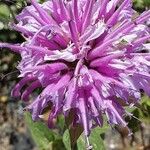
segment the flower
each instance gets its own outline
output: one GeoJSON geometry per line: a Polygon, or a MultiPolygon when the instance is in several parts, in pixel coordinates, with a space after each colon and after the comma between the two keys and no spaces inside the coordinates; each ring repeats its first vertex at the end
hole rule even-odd
{"type": "Polygon", "coordinates": [[[53,127],[53,121],[60,113],[67,117],[70,110],[74,110],[75,116],[73,119],[73,125],[82,124],[84,129],[84,133],[87,138],[90,134],[91,128],[103,125],[103,115],[107,116],[109,124],[116,124],[126,126],[127,124],[124,120],[125,114],[128,114],[123,106],[131,106],[138,103],[141,98],[140,90],[143,89],[146,94],[150,96],[150,52],[150,44],[148,43],[150,39],[150,30],[148,23],[150,16],[150,10],[146,11],[139,15],[132,8],[132,1],[130,0],[69,0],[50,0],[41,4],[37,3],[35,0],[31,0],[31,6],[27,6],[16,18],[19,24],[11,24],[12,28],[22,33],[26,41],[24,43],[14,45],[6,43],[0,43],[0,48],[4,47],[9,48],[13,51],[21,55],[22,59],[18,66],[20,73],[19,77],[22,78],[12,91],[12,95],[16,97],[21,97],[25,102],[29,101],[29,96],[36,88],[42,88],[42,92],[35,98],[36,99],[25,108],[32,113],[33,120],[39,120],[42,116],[44,109],[51,105],[51,111],[49,115],[48,122],[49,127],[53,127]]]}

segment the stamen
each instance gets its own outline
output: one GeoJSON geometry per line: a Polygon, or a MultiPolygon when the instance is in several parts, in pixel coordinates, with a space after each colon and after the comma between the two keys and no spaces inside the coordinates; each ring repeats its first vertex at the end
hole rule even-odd
{"type": "Polygon", "coordinates": [[[90,145],[89,138],[90,137],[86,136],[86,142],[87,146],[86,149],[88,150],[92,150],[94,148],[92,147],[94,146],[90,145]]]}
{"type": "Polygon", "coordinates": [[[20,72],[17,70],[12,72],[11,72],[4,75],[5,74],[0,74],[0,79],[1,81],[8,77],[9,76],[17,75],[15,74],[20,72]]]}

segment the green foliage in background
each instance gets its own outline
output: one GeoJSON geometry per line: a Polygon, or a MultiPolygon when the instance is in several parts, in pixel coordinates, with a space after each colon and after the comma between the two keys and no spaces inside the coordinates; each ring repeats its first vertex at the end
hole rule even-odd
{"type": "Polygon", "coordinates": [[[129,121],[128,126],[132,131],[134,133],[140,130],[140,125],[141,127],[142,122],[149,123],[150,123],[150,98],[147,96],[143,96],[142,101],[141,99],[141,104],[137,107],[131,110],[130,110],[133,115],[133,117],[129,118],[131,117],[127,117],[126,120],[128,123],[129,121]]]}
{"type": "Polygon", "coordinates": [[[134,8],[138,11],[141,12],[145,10],[145,9],[149,9],[150,7],[150,0],[133,0],[134,4],[134,8]]]}

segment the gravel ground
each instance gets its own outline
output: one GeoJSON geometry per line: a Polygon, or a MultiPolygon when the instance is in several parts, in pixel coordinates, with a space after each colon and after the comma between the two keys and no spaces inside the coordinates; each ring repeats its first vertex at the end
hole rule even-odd
{"type": "MultiPolygon", "coordinates": [[[[17,101],[14,100],[14,99],[7,97],[6,90],[6,87],[0,89],[1,93],[0,91],[0,150],[36,150],[36,149],[35,145],[30,136],[30,134],[24,121],[23,116],[22,109],[21,105],[22,106],[21,102],[17,101]],[[5,93],[6,95],[3,94],[5,93]]],[[[10,90],[8,88],[7,91],[9,91],[10,90]]],[[[9,92],[7,93],[11,94],[9,92]]],[[[10,87],[12,87],[11,85],[10,87]]]]}

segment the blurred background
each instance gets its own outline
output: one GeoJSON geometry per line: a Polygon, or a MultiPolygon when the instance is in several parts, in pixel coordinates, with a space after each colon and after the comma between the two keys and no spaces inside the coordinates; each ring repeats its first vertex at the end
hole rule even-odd
{"type": "MultiPolygon", "coordinates": [[[[52,138],[48,136],[53,134],[45,126],[46,130],[41,132],[41,126],[44,126],[39,123],[33,123],[28,113],[25,117],[23,110],[24,105],[21,101],[14,99],[10,96],[12,87],[14,86],[17,81],[17,77],[19,73],[16,68],[17,64],[20,59],[19,55],[15,55],[8,50],[4,49],[0,51],[0,150],[25,150],[52,149],[59,150],[66,149],[63,141],[67,139],[62,139],[61,134],[59,138],[52,138]],[[43,145],[48,144],[49,140],[53,142],[53,146],[51,148],[47,148],[43,145]],[[43,142],[40,141],[39,137],[41,138],[43,142]],[[36,130],[33,131],[32,126],[36,130]],[[49,135],[46,135],[47,132],[49,135]]],[[[129,138],[127,135],[128,132],[126,128],[119,127],[115,126],[113,130],[106,125],[104,128],[105,132],[101,132],[101,137],[104,141],[105,149],[108,150],[150,150],[150,101],[148,97],[144,96],[143,92],[143,98],[141,102],[141,107],[137,108],[128,109],[128,111],[132,112],[135,117],[125,119],[130,122],[128,125],[131,129],[133,133],[129,138]]],[[[14,31],[9,28],[9,22],[16,22],[15,17],[25,6],[29,5],[29,1],[21,0],[0,0],[0,42],[16,43],[20,43],[24,41],[23,37],[18,32],[14,31]]],[[[145,10],[150,8],[150,0],[134,0],[134,8],[140,13],[145,10]]],[[[60,129],[64,124],[61,122],[60,129]]],[[[83,149],[79,147],[75,149],[83,149]]],[[[79,142],[81,146],[81,142],[79,141],[79,142]]]]}

